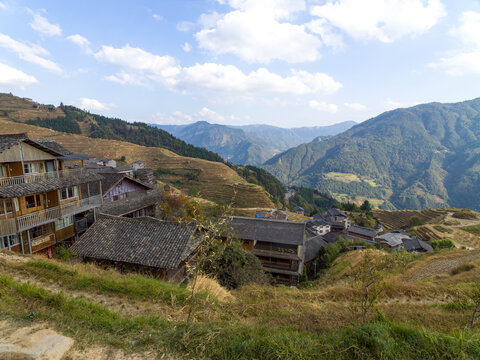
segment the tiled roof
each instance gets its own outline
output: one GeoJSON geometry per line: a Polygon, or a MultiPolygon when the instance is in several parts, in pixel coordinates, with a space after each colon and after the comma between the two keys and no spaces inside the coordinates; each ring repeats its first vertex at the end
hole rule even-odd
{"type": "Polygon", "coordinates": [[[339,216],[348,217],[344,212],[336,208],[332,208],[328,210],[327,213],[328,216],[339,216]]]}
{"type": "Polygon", "coordinates": [[[20,143],[20,142],[24,142],[46,152],[51,154],[55,156],[60,156],[65,155],[61,152],[58,151],[60,150],[53,147],[57,145],[66,151],[68,151],[55,142],[56,145],[52,145],[52,147],[43,144],[41,139],[37,141],[29,139],[26,133],[17,133],[15,134],[0,134],[0,153],[20,143]]]}
{"type": "Polygon", "coordinates": [[[152,218],[128,218],[111,216],[100,214],[95,222],[70,249],[83,257],[99,260],[108,260],[140,265],[164,269],[175,269],[195,251],[203,240],[202,234],[198,232],[196,223],[184,223],[160,220],[152,218]]]}
{"type": "Polygon", "coordinates": [[[126,175],[127,174],[118,173],[100,172],[103,177],[102,184],[102,191],[104,195],[120,182],[125,179],[125,180],[133,182],[143,187],[147,190],[154,188],[150,185],[144,183],[137,179],[132,178],[126,175]]]}
{"type": "Polygon", "coordinates": [[[365,236],[373,238],[377,235],[377,231],[373,229],[368,228],[359,226],[357,225],[353,225],[348,228],[348,232],[351,233],[365,236]]]}
{"type": "Polygon", "coordinates": [[[57,178],[46,179],[42,181],[23,184],[0,186],[0,197],[5,199],[40,193],[48,192],[54,190],[96,181],[103,179],[102,176],[93,172],[87,171],[86,173],[57,178]]]}
{"type": "Polygon", "coordinates": [[[421,251],[433,251],[433,248],[430,243],[421,240],[417,238],[409,239],[404,238],[406,239],[403,239],[403,243],[405,250],[410,251],[416,251],[414,250],[421,251]]]}
{"type": "Polygon", "coordinates": [[[242,217],[232,217],[229,223],[232,228],[234,235],[240,239],[262,241],[276,243],[301,245],[304,244],[305,228],[305,223],[285,221],[286,220],[261,219],[242,217]]]}
{"type": "Polygon", "coordinates": [[[306,239],[305,248],[305,262],[308,262],[314,260],[318,255],[319,250],[323,247],[328,246],[328,243],[324,240],[322,236],[317,236],[306,239]]]}
{"type": "Polygon", "coordinates": [[[100,212],[110,215],[118,216],[122,216],[141,209],[151,206],[156,205],[161,201],[161,197],[159,193],[148,194],[146,193],[142,196],[136,196],[132,198],[128,197],[127,198],[112,202],[105,202],[100,209],[100,212]]]}
{"type": "Polygon", "coordinates": [[[64,156],[72,154],[72,152],[61,145],[54,140],[50,139],[39,139],[34,141],[64,156]]]}
{"type": "Polygon", "coordinates": [[[399,232],[391,232],[376,237],[375,240],[380,242],[385,243],[390,246],[393,247],[404,244],[403,243],[403,239],[410,239],[410,237],[409,236],[399,232]]]}

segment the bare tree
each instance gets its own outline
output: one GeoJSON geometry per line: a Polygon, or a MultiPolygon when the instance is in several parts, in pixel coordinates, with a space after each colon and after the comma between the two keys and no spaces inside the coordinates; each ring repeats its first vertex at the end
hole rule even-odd
{"type": "Polygon", "coordinates": [[[474,286],[470,293],[466,296],[474,303],[474,309],[471,316],[470,320],[466,327],[467,331],[468,330],[474,326],[477,322],[480,317],[480,284],[478,281],[474,286]]]}

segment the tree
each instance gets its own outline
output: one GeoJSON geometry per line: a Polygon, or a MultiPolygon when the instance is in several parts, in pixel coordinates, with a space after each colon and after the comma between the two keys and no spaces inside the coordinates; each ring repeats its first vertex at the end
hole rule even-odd
{"type": "Polygon", "coordinates": [[[383,289],[383,271],[387,266],[387,262],[384,255],[383,259],[375,257],[373,252],[368,250],[364,250],[359,265],[353,269],[355,283],[358,289],[358,296],[355,300],[354,306],[355,306],[360,314],[361,318],[364,323],[368,320],[368,316],[371,309],[374,308],[379,295],[383,289]]]}
{"type": "Polygon", "coordinates": [[[470,320],[466,327],[467,331],[468,330],[474,326],[477,322],[480,316],[479,311],[480,313],[480,283],[476,282],[473,288],[469,294],[467,295],[470,300],[473,301],[474,305],[474,309],[471,316],[470,320]]]}
{"type": "Polygon", "coordinates": [[[368,213],[369,212],[371,212],[372,208],[371,209],[371,205],[368,200],[365,200],[360,207],[360,209],[368,213]]]}

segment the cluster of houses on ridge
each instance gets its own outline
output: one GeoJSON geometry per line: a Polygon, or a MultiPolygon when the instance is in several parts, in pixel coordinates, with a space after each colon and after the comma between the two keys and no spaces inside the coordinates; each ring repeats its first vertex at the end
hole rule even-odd
{"type": "MultiPolygon", "coordinates": [[[[110,159],[95,160],[90,156],[82,154],[73,154],[53,140],[32,140],[25,134],[0,134],[0,248],[25,254],[41,253],[51,257],[57,244],[62,243],[72,245],[71,249],[84,259],[121,268],[147,271],[168,280],[180,281],[186,277],[186,263],[193,257],[204,238],[204,231],[195,224],[160,220],[155,217],[161,194],[153,184],[153,178],[143,162],[136,162],[127,167],[119,167],[110,159]]],[[[242,241],[243,247],[259,258],[266,272],[270,273],[277,283],[297,286],[305,266],[308,270],[318,255],[319,249],[337,241],[340,236],[348,240],[359,240],[397,250],[404,247],[407,251],[432,251],[431,246],[403,231],[394,231],[379,236],[380,229],[370,229],[352,225],[347,214],[337,209],[329,209],[326,214],[315,215],[313,219],[305,222],[288,222],[288,214],[281,210],[258,211],[255,218],[241,217],[230,217],[229,223],[234,235],[242,241]]]]}

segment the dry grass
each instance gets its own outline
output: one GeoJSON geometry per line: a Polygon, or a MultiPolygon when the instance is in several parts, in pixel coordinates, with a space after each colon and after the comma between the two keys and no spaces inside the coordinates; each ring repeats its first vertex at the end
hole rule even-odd
{"type": "MultiPolygon", "coordinates": [[[[221,302],[229,302],[235,299],[233,296],[228,290],[223,287],[214,279],[204,276],[198,276],[196,280],[195,287],[195,291],[204,291],[212,296],[217,300],[221,302]]],[[[188,288],[190,289],[193,287],[189,284],[188,288]]]]}

